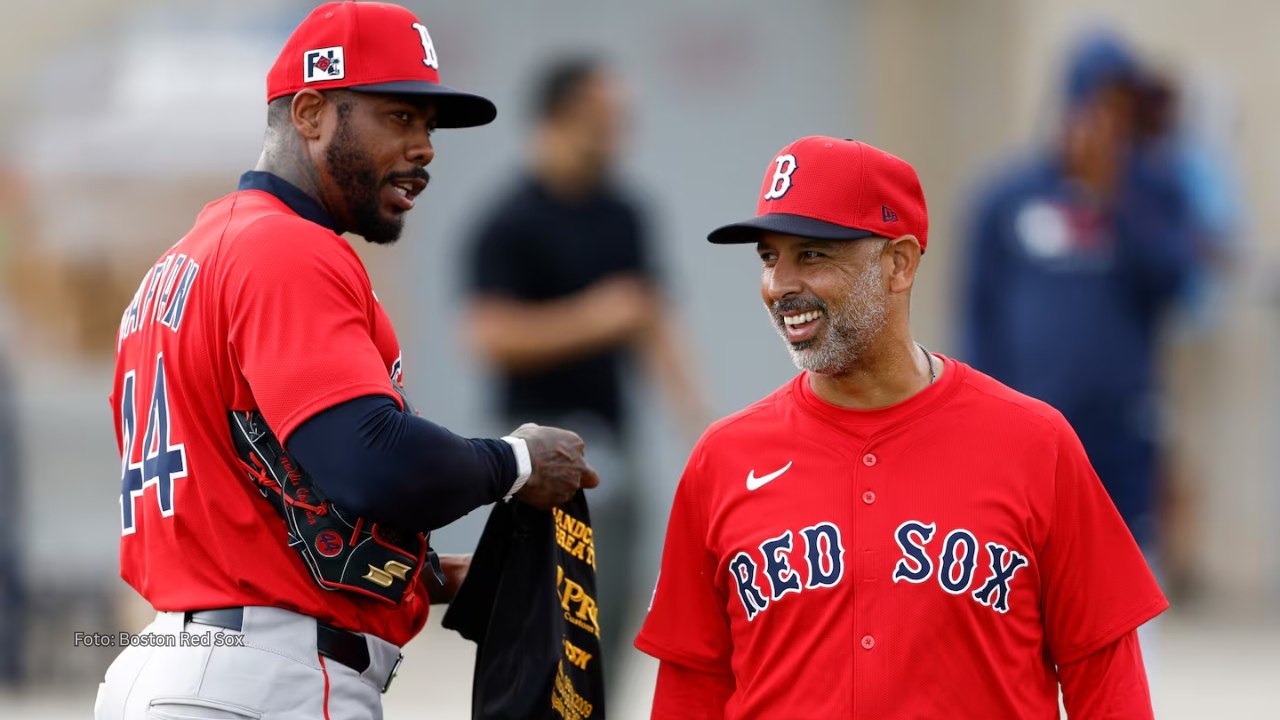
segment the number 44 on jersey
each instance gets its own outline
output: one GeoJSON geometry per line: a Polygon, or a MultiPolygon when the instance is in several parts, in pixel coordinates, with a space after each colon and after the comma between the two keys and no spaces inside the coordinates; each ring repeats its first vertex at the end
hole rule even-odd
{"type": "Polygon", "coordinates": [[[156,498],[162,516],[167,517],[173,515],[174,481],[187,476],[185,445],[172,443],[169,419],[169,404],[163,353],[156,356],[156,365],[146,417],[146,424],[140,447],[135,449],[138,423],[136,388],[136,372],[130,369],[124,377],[121,404],[122,450],[121,507],[122,535],[132,534],[136,531],[135,500],[144,494],[146,487],[154,485],[156,498]]]}

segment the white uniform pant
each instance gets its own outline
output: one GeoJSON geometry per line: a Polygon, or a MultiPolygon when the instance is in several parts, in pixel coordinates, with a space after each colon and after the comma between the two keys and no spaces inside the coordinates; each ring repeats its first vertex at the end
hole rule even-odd
{"type": "Polygon", "coordinates": [[[329,720],[382,719],[381,691],[400,654],[398,647],[367,634],[371,665],[362,673],[317,653],[316,620],[278,608],[246,607],[240,632],[185,621],[183,612],[161,612],[132,645],[124,649],[108,669],[95,703],[95,720],[189,720],[196,719],[329,720]]]}

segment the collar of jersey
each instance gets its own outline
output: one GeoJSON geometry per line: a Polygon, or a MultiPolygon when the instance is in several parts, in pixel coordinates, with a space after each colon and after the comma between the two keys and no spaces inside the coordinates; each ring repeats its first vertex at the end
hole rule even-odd
{"type": "Polygon", "coordinates": [[[917,421],[945,403],[958,385],[965,368],[961,363],[937,353],[932,353],[943,361],[946,369],[936,382],[907,399],[888,407],[864,410],[846,408],[831,404],[816,395],[810,386],[808,372],[802,372],[793,381],[792,390],[798,404],[806,410],[833,424],[862,433],[867,431],[877,433],[903,423],[917,421]]]}
{"type": "Polygon", "coordinates": [[[276,175],[263,171],[248,171],[241,176],[238,187],[239,191],[258,190],[274,195],[300,217],[329,229],[336,234],[342,234],[329,214],[319,202],[299,188],[276,175]]]}

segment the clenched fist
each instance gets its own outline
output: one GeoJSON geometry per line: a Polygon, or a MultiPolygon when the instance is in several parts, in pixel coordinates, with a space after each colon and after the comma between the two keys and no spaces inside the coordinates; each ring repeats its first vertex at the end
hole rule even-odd
{"type": "Polygon", "coordinates": [[[596,473],[587,463],[584,456],[584,442],[576,433],[558,428],[526,423],[512,432],[511,436],[524,439],[528,446],[532,467],[532,473],[528,481],[516,494],[517,499],[540,509],[550,509],[571,500],[580,488],[594,488],[600,483],[596,473]]]}

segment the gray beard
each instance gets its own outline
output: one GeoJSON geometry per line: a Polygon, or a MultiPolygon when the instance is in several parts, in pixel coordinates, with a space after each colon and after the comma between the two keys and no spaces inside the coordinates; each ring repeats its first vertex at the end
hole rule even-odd
{"type": "Polygon", "coordinates": [[[879,262],[873,259],[858,277],[841,307],[835,312],[819,300],[788,308],[784,300],[767,309],[774,322],[775,329],[783,339],[794,364],[801,370],[824,375],[839,375],[852,369],[886,326],[888,312],[887,297],[882,288],[879,262]],[[814,338],[798,343],[792,343],[788,338],[780,312],[807,308],[822,309],[825,319],[825,326],[814,338]]]}

